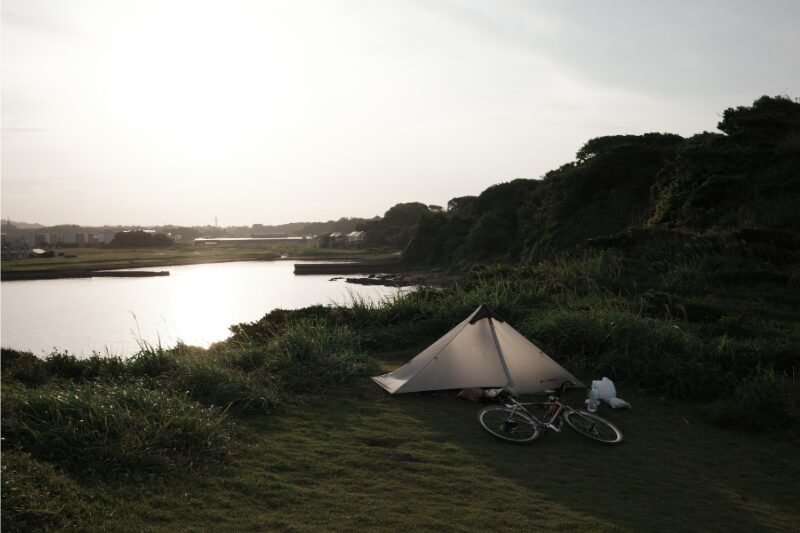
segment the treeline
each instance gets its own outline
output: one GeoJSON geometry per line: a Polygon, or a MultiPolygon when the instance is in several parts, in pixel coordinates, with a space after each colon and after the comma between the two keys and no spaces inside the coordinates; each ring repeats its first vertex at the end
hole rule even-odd
{"type": "Polygon", "coordinates": [[[138,230],[136,231],[117,232],[109,244],[109,246],[122,248],[155,247],[167,247],[174,244],[174,240],[167,235],[162,233],[155,233],[138,230]]]}
{"type": "Polygon", "coordinates": [[[750,106],[727,109],[717,127],[722,133],[701,133],[685,139],[678,135],[662,133],[609,136],[589,140],[576,154],[576,160],[546,174],[542,180],[517,180],[492,186],[479,195],[451,199],[446,210],[422,212],[402,257],[406,263],[420,265],[452,265],[499,261],[537,260],[585,246],[590,238],[612,235],[630,227],[667,228],[698,234],[716,233],[750,227],[800,233],[800,103],[787,97],[763,97],[750,106]]]}

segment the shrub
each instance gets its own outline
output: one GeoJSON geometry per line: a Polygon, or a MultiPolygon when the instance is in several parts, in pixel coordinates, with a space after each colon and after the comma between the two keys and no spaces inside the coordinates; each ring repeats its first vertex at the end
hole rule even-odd
{"type": "Polygon", "coordinates": [[[52,352],[45,360],[45,367],[50,377],[56,377],[77,380],[105,377],[117,378],[126,374],[125,362],[119,357],[93,355],[88,358],[80,359],[68,353],[52,352]]]}
{"type": "Polygon", "coordinates": [[[17,381],[29,387],[36,387],[46,382],[48,378],[44,362],[42,359],[38,358],[29,352],[21,352],[7,349],[3,349],[0,356],[2,359],[2,376],[4,380],[12,380],[17,381]]]}
{"type": "Polygon", "coordinates": [[[136,376],[145,376],[154,377],[173,369],[177,368],[178,363],[175,351],[166,350],[161,345],[153,346],[145,342],[140,345],[140,351],[127,361],[127,366],[130,372],[136,376]]]}
{"type": "Polygon", "coordinates": [[[800,383],[795,376],[790,376],[777,373],[771,368],[759,368],[753,377],[743,380],[733,389],[732,393],[713,403],[708,410],[708,417],[710,421],[722,426],[756,432],[773,431],[789,431],[800,437],[800,383]]]}
{"type": "Polygon", "coordinates": [[[270,358],[269,352],[265,344],[261,344],[248,340],[244,342],[233,342],[229,344],[215,355],[218,361],[226,366],[247,372],[251,372],[264,367],[270,358]]]}
{"type": "Polygon", "coordinates": [[[608,376],[617,379],[629,380],[644,388],[660,390],[674,395],[691,397],[708,393],[709,383],[719,379],[719,370],[710,362],[704,361],[698,345],[674,323],[643,318],[619,311],[596,310],[582,311],[560,309],[536,314],[521,326],[522,332],[569,368],[608,376]]]}
{"type": "Polygon", "coordinates": [[[67,389],[53,388],[28,389],[12,386],[3,387],[2,422],[5,445],[8,449],[28,452],[34,457],[88,473],[163,473],[178,464],[189,464],[202,457],[220,456],[225,450],[229,432],[223,424],[224,415],[220,409],[202,407],[194,402],[162,392],[144,389],[140,384],[125,385],[90,383],[82,385],[70,385],[67,389]]]}

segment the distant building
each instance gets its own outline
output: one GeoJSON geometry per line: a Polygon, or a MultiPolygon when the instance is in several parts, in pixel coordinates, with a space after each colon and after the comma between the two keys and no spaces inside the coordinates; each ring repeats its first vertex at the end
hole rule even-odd
{"type": "Polygon", "coordinates": [[[50,244],[51,246],[55,246],[59,245],[63,243],[63,239],[61,235],[53,233],[54,234],[50,234],[50,244]]]}
{"type": "Polygon", "coordinates": [[[246,245],[286,244],[310,244],[309,240],[303,236],[301,237],[278,237],[274,238],[270,237],[221,237],[217,238],[211,237],[201,237],[194,239],[193,244],[211,244],[246,245]]]}
{"type": "Polygon", "coordinates": [[[258,233],[254,234],[251,234],[251,238],[287,238],[289,234],[285,233],[258,233]]]}
{"type": "Polygon", "coordinates": [[[354,231],[345,235],[345,242],[348,247],[359,247],[363,246],[366,240],[366,231],[354,231]]]}
{"type": "Polygon", "coordinates": [[[48,246],[50,243],[50,238],[49,234],[41,233],[34,233],[34,242],[35,246],[48,246]]]}
{"type": "Polygon", "coordinates": [[[87,234],[85,233],[76,233],[75,235],[76,243],[75,241],[76,246],[81,247],[85,247],[87,244],[87,234]]]}
{"type": "Polygon", "coordinates": [[[73,232],[68,232],[63,235],[62,243],[65,245],[76,245],[77,243],[77,234],[73,232]]]}
{"type": "Polygon", "coordinates": [[[32,248],[24,238],[8,239],[3,233],[2,244],[2,260],[27,258],[31,256],[32,248]]]}
{"type": "Polygon", "coordinates": [[[346,237],[344,233],[338,232],[334,232],[329,235],[328,242],[328,246],[333,247],[340,247],[345,245],[346,241],[346,237]]]}

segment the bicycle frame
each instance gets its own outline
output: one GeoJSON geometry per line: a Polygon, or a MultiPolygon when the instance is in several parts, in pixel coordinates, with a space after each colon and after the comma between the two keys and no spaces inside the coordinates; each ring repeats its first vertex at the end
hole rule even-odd
{"type": "Polygon", "coordinates": [[[559,400],[570,383],[566,382],[559,389],[550,393],[550,397],[546,401],[525,403],[519,402],[510,395],[504,399],[504,403],[508,408],[512,409],[512,414],[520,411],[538,424],[537,429],[541,431],[546,431],[551,430],[560,433],[563,427],[563,414],[568,411],[575,411],[575,409],[564,404],[559,400]],[[548,415],[544,420],[541,420],[524,407],[530,405],[542,406],[546,408],[548,415]],[[506,403],[506,399],[512,403],[506,403]]]}
{"type": "Polygon", "coordinates": [[[547,400],[524,403],[517,400],[507,391],[502,391],[498,397],[503,407],[486,407],[478,413],[479,422],[486,431],[501,439],[519,444],[532,441],[550,431],[560,433],[565,423],[584,437],[606,444],[619,444],[623,439],[621,431],[611,422],[590,412],[580,411],[562,403],[560,398],[568,384],[564,384],[556,391],[547,391],[550,395],[547,400]]]}

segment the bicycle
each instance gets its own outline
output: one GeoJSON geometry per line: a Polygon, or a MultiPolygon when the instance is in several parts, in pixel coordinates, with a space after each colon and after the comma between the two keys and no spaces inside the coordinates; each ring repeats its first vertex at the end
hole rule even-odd
{"type": "Polygon", "coordinates": [[[508,391],[504,390],[497,397],[505,404],[502,406],[490,406],[483,409],[477,414],[481,425],[487,432],[502,440],[518,444],[529,443],[550,431],[560,433],[564,419],[570,427],[585,437],[609,445],[619,444],[623,439],[621,431],[609,421],[593,413],[577,410],[562,403],[560,399],[566,388],[574,384],[566,382],[554,391],[547,391],[550,395],[547,401],[522,403],[513,398],[508,391]],[[536,410],[538,417],[531,412],[536,410]]]}

